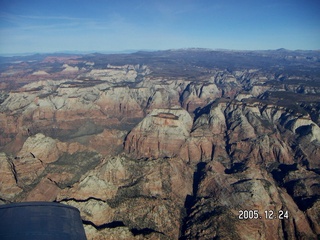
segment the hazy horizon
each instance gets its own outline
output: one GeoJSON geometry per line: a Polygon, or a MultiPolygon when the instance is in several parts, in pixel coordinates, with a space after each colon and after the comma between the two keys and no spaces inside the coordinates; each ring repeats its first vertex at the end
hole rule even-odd
{"type": "Polygon", "coordinates": [[[0,53],[1,58],[2,57],[19,57],[35,55],[40,54],[47,55],[45,54],[52,55],[67,54],[74,55],[78,55],[95,54],[93,53],[102,54],[131,54],[143,51],[146,52],[169,51],[190,50],[195,49],[199,50],[218,51],[225,51],[244,52],[248,51],[249,52],[258,51],[256,52],[263,51],[276,51],[281,50],[294,52],[297,51],[320,51],[320,49],[316,49],[312,50],[308,49],[303,50],[301,49],[287,49],[283,48],[275,49],[256,49],[252,50],[242,49],[225,49],[219,48],[215,49],[207,48],[199,48],[193,47],[191,48],[187,48],[165,49],[161,49],[163,50],[155,49],[131,49],[115,51],[102,51],[90,50],[86,51],[70,50],[64,50],[52,52],[39,52],[5,53],[0,53]]]}
{"type": "Polygon", "coordinates": [[[275,1],[256,1],[252,0],[240,1],[229,0],[207,1],[182,0],[174,1],[148,1],[144,0],[128,1],[119,1],[97,0],[93,1],[75,0],[45,2],[38,0],[25,1],[11,0],[5,0],[0,2],[0,55],[11,55],[32,53],[81,52],[117,52],[145,50],[149,51],[188,48],[198,48],[244,50],[272,50],[282,48],[293,50],[320,50],[320,17],[318,13],[320,6],[320,2],[312,0],[304,1],[295,0],[275,1]]]}

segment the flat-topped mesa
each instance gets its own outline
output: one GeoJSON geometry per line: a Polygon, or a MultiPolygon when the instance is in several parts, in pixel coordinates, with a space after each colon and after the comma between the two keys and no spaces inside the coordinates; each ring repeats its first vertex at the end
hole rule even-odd
{"type": "Polygon", "coordinates": [[[179,118],[180,117],[173,115],[175,114],[169,113],[159,113],[159,114],[152,116],[155,117],[167,119],[178,120],[179,118]]]}
{"type": "Polygon", "coordinates": [[[189,137],[193,122],[192,118],[186,110],[182,109],[172,109],[155,109],[136,126],[127,136],[125,142],[125,151],[136,158],[148,158],[171,157],[177,156],[181,148],[189,137]]]}
{"type": "Polygon", "coordinates": [[[315,239],[320,236],[320,201],[319,197],[320,175],[320,94],[320,51],[217,51],[193,49],[188,50],[149,52],[114,55],[93,54],[78,56],[72,55],[52,56],[40,55],[17,58],[0,59],[0,204],[23,201],[55,201],[74,206],[80,210],[88,239],[151,239],[284,239],[315,239]],[[260,220],[239,221],[241,211],[248,216],[259,210],[260,220]],[[264,214],[273,210],[275,218],[270,221],[264,214]],[[288,216],[280,219],[279,210],[288,216]],[[297,59],[305,55],[305,60],[297,59]]]}
{"type": "Polygon", "coordinates": [[[179,124],[182,124],[179,121],[179,117],[171,113],[168,113],[162,112],[155,115],[150,115],[154,118],[153,121],[154,124],[160,126],[175,127],[179,127],[179,124]]]}

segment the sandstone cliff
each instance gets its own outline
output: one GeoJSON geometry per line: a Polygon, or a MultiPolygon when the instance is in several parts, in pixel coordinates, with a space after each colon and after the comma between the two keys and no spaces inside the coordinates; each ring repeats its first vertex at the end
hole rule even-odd
{"type": "Polygon", "coordinates": [[[120,56],[96,55],[54,58],[50,57],[34,62],[27,62],[2,68],[0,87],[0,204],[23,201],[55,201],[74,206],[80,210],[88,239],[317,239],[320,235],[320,161],[320,121],[319,88],[317,74],[318,58],[307,58],[304,68],[296,69],[296,60],[276,61],[281,67],[275,67],[275,56],[268,52],[258,53],[229,53],[194,50],[190,52],[182,51],[147,53],[120,56]],[[244,215],[244,210],[259,212],[258,216],[244,215]]]}

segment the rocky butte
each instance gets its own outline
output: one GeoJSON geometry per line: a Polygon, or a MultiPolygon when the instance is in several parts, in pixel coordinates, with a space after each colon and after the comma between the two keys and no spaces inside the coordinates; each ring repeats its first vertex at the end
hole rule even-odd
{"type": "Polygon", "coordinates": [[[55,201],[79,208],[88,239],[316,239],[320,236],[320,51],[216,51],[204,49],[187,49],[150,52],[139,52],[131,54],[39,55],[0,58],[0,204],[25,201],[55,201]]]}

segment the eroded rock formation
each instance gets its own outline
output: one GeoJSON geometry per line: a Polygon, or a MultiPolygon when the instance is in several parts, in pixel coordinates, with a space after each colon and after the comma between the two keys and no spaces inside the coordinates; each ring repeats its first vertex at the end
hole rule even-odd
{"type": "Polygon", "coordinates": [[[319,69],[319,54],[308,58],[311,53],[289,52],[300,56],[283,62],[276,52],[223,52],[202,50],[151,52],[120,56],[98,55],[59,57],[45,57],[41,60],[14,65],[2,66],[0,88],[0,204],[23,201],[55,201],[74,206],[80,210],[88,239],[315,239],[320,237],[320,180],[319,75],[315,69],[319,69]]]}

